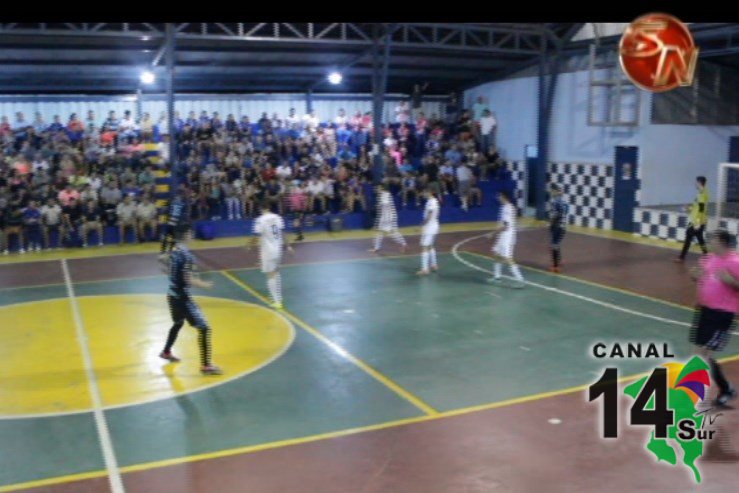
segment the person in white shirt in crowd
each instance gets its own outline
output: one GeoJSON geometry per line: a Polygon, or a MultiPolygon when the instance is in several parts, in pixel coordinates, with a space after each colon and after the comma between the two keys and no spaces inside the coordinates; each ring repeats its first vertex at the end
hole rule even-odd
{"type": "Polygon", "coordinates": [[[121,137],[126,138],[135,136],[135,131],[139,128],[135,120],[132,115],[130,110],[126,110],[124,113],[124,116],[119,125],[119,130],[121,137]]]}
{"type": "Polygon", "coordinates": [[[16,118],[12,127],[12,131],[16,132],[20,131],[31,125],[25,120],[23,112],[16,112],[16,118]]]}
{"type": "Polygon", "coordinates": [[[38,111],[35,115],[35,119],[33,125],[34,131],[35,129],[36,134],[40,134],[45,131],[48,126],[44,119],[42,114],[38,111]]]}
{"type": "Polygon", "coordinates": [[[48,171],[50,166],[48,161],[45,159],[41,153],[37,153],[32,163],[32,170],[35,171],[41,170],[48,171]]]}
{"type": "Polygon", "coordinates": [[[315,209],[316,200],[318,200],[320,205],[320,212],[325,212],[328,210],[327,205],[327,198],[324,185],[316,176],[312,176],[307,183],[308,203],[308,210],[312,213],[315,209]]]}
{"type": "Polygon", "coordinates": [[[395,109],[396,123],[408,123],[410,119],[410,109],[409,105],[407,101],[401,101],[395,109]]]}
{"type": "Polygon", "coordinates": [[[327,215],[330,211],[328,205],[328,201],[333,200],[335,192],[334,187],[335,180],[327,176],[323,176],[321,179],[321,183],[323,187],[323,195],[325,198],[324,204],[326,205],[324,212],[327,215]]]}
{"type": "Polygon", "coordinates": [[[471,184],[473,176],[471,170],[467,164],[463,162],[456,169],[456,175],[458,186],[458,191],[461,203],[462,210],[466,212],[468,211],[469,198],[470,194],[471,184]]]}
{"type": "Polygon", "coordinates": [[[138,229],[139,241],[143,242],[147,240],[146,232],[148,227],[151,233],[151,238],[157,241],[158,221],[158,213],[156,205],[152,202],[148,196],[144,196],[141,202],[136,207],[136,211],[135,215],[138,223],[138,229]]]}
{"type": "Polygon", "coordinates": [[[480,134],[479,142],[482,150],[487,151],[491,146],[495,144],[495,137],[497,129],[497,122],[491,111],[486,108],[483,112],[481,119],[479,120],[480,134]]]}
{"type": "Polygon", "coordinates": [[[170,136],[166,128],[161,134],[161,141],[157,145],[157,150],[162,161],[162,163],[170,163],[170,136]]]}
{"type": "Polygon", "coordinates": [[[334,120],[334,123],[339,127],[341,127],[346,124],[348,120],[347,119],[345,111],[343,108],[340,108],[337,115],[334,120]]]}
{"type": "Polygon", "coordinates": [[[313,132],[318,128],[320,122],[318,117],[315,111],[311,111],[305,115],[303,119],[306,130],[313,132]]]}
{"type": "Polygon", "coordinates": [[[98,202],[98,192],[91,187],[89,183],[83,185],[80,192],[80,196],[79,200],[81,204],[86,204],[90,201],[98,202]]]}
{"type": "Polygon", "coordinates": [[[293,174],[293,170],[288,161],[282,161],[282,163],[276,168],[275,172],[279,180],[286,180],[291,178],[293,174]]]}
{"type": "Polygon", "coordinates": [[[134,236],[134,242],[137,242],[137,223],[136,216],[137,206],[132,195],[127,195],[122,202],[118,204],[116,210],[119,232],[119,241],[121,245],[124,243],[126,230],[130,228],[133,232],[134,236]]]}
{"type": "Polygon", "coordinates": [[[301,121],[299,117],[296,113],[295,108],[290,108],[288,115],[285,119],[285,122],[288,128],[296,128],[295,125],[299,129],[301,121]]]}
{"type": "Polygon", "coordinates": [[[57,238],[57,245],[55,249],[59,249],[63,239],[66,235],[62,220],[62,209],[55,199],[51,198],[40,209],[42,221],[42,229],[44,238],[45,248],[51,248],[50,239],[51,232],[56,232],[57,238]]]}

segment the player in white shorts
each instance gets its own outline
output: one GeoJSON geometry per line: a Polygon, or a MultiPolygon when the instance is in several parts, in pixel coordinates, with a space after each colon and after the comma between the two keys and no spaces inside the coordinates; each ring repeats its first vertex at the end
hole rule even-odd
{"type": "Polygon", "coordinates": [[[436,258],[435,239],[439,231],[439,216],[440,208],[438,199],[432,189],[427,188],[421,194],[426,200],[423,216],[422,231],[420,245],[422,249],[421,260],[421,270],[417,271],[417,275],[425,275],[429,274],[429,265],[431,271],[437,272],[438,268],[436,258]]]}
{"type": "Polygon", "coordinates": [[[380,250],[383,238],[386,234],[391,237],[394,241],[401,245],[401,252],[406,253],[407,245],[405,240],[398,230],[397,219],[397,215],[394,202],[386,184],[380,184],[377,188],[377,204],[376,235],[373,248],[368,251],[375,253],[380,250]]]}
{"type": "MultiPolygon", "coordinates": [[[[508,265],[512,275],[517,282],[512,287],[519,288],[524,287],[525,281],[513,257],[513,253],[516,240],[516,209],[512,202],[509,192],[503,191],[498,193],[498,198],[501,205],[500,218],[497,239],[492,249],[494,262],[494,276],[488,280],[497,283],[501,281],[502,265],[504,263],[508,265]]],[[[495,231],[487,236],[492,237],[495,231]]]]}
{"type": "Polygon", "coordinates": [[[267,284],[272,300],[272,308],[283,309],[282,297],[280,268],[283,246],[290,252],[293,252],[284,234],[285,224],[282,217],[272,212],[268,201],[264,201],[261,205],[261,214],[254,222],[253,231],[256,236],[252,238],[251,246],[255,246],[259,241],[260,249],[260,264],[262,272],[267,275],[267,284]]]}

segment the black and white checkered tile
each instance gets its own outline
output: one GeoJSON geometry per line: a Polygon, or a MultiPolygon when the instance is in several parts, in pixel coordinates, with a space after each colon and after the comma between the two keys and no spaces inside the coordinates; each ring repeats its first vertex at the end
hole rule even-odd
{"type": "MultiPolygon", "coordinates": [[[[562,188],[565,201],[570,205],[569,224],[601,229],[612,229],[613,208],[614,170],[613,165],[590,164],[555,163],[548,163],[547,183],[556,183],[562,188]]],[[[524,190],[526,186],[526,163],[519,161],[511,163],[509,168],[514,175],[517,185],[516,196],[519,207],[523,207],[525,196],[524,190]]]]}
{"type": "Polygon", "coordinates": [[[516,161],[508,163],[508,169],[511,173],[511,177],[516,184],[515,195],[516,204],[519,211],[523,211],[526,206],[526,198],[525,194],[526,184],[526,163],[521,161],[516,161]]]}
{"type": "Polygon", "coordinates": [[[558,185],[562,188],[564,200],[570,205],[569,224],[600,229],[612,229],[614,176],[613,166],[596,164],[549,163],[547,181],[558,185]]]}
{"type": "MultiPolygon", "coordinates": [[[[685,237],[688,224],[688,215],[687,213],[646,208],[636,208],[634,212],[634,235],[666,240],[670,240],[682,242],[685,237]]],[[[719,227],[726,230],[735,235],[739,234],[739,220],[730,220],[720,220],[719,227]]],[[[714,221],[709,220],[708,227],[711,229],[716,226],[714,221]]]]}
{"type": "Polygon", "coordinates": [[[634,211],[634,234],[642,236],[666,240],[682,241],[685,237],[687,226],[688,218],[687,214],[674,211],[664,211],[655,209],[643,208],[637,207],[634,211]]]}

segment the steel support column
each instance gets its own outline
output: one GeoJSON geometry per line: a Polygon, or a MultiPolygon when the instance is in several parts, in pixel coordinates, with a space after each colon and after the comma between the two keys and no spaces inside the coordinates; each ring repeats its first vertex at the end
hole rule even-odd
{"type": "Polygon", "coordinates": [[[177,155],[176,132],[174,119],[175,107],[175,90],[174,86],[175,68],[175,25],[167,22],[166,27],[165,52],[166,58],[166,79],[165,83],[166,87],[167,115],[167,126],[169,137],[169,146],[170,168],[173,172],[176,164],[179,160],[177,155]]]}
{"type": "Polygon", "coordinates": [[[306,114],[310,114],[313,110],[313,91],[309,89],[306,93],[306,114]]]}
{"type": "Polygon", "coordinates": [[[548,55],[543,45],[539,63],[538,96],[538,113],[537,146],[538,152],[534,186],[536,209],[536,218],[540,220],[546,219],[547,185],[547,165],[549,158],[550,123],[560,63],[558,53],[552,54],[552,59],[548,60],[548,55]]]}
{"type": "Polygon", "coordinates": [[[380,46],[381,38],[378,33],[372,52],[373,58],[373,74],[372,78],[373,96],[373,150],[375,153],[373,160],[373,180],[375,184],[380,183],[384,177],[384,173],[383,124],[383,113],[388,74],[391,39],[390,35],[385,37],[385,41],[384,48],[381,55],[380,46]]]}

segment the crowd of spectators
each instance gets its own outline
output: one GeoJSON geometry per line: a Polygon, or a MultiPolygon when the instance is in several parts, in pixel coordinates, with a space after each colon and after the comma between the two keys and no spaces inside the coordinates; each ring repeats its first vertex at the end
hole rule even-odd
{"type": "MultiPolygon", "coordinates": [[[[174,136],[169,135],[165,114],[156,119],[146,112],[137,120],[128,110],[120,117],[113,111],[101,119],[90,110],[83,119],[74,113],[63,123],[58,115],[49,123],[39,114],[30,122],[19,112],[11,123],[6,116],[0,117],[0,251],[7,254],[12,242],[20,253],[74,244],[102,243],[105,226],[117,226],[119,242],[157,240],[158,214],[155,198],[157,169],[169,167],[177,181],[186,183],[191,194],[191,219],[235,220],[254,216],[259,200],[271,200],[280,213],[311,213],[348,212],[368,209],[366,188],[373,180],[373,120],[371,112],[348,114],[342,109],[334,117],[323,121],[313,112],[300,116],[293,108],[285,116],[264,113],[254,122],[249,117],[205,112],[174,115],[174,136]],[[174,138],[175,159],[171,159],[169,138],[174,138]]],[[[478,181],[497,177],[503,166],[493,140],[495,125],[487,108],[480,109],[477,102],[470,111],[459,111],[443,120],[402,102],[396,109],[395,121],[382,127],[384,177],[406,205],[419,202],[422,187],[433,187],[443,200],[457,194],[464,209],[482,201],[478,181]]]]}

